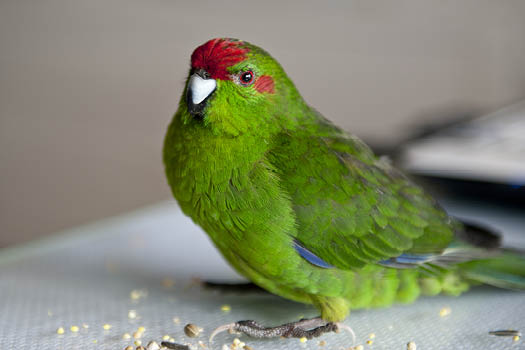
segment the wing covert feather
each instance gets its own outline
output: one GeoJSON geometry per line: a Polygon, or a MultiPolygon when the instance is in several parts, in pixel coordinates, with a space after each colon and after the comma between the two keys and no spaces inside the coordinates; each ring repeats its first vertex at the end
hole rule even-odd
{"type": "Polygon", "coordinates": [[[439,254],[454,238],[453,220],[439,207],[435,201],[390,164],[386,159],[376,157],[364,143],[354,136],[347,134],[319,116],[315,126],[307,126],[298,132],[280,135],[269,157],[279,173],[281,185],[290,195],[294,208],[298,229],[296,239],[309,250],[330,264],[342,269],[359,268],[369,263],[375,263],[409,252],[417,254],[439,254]]]}

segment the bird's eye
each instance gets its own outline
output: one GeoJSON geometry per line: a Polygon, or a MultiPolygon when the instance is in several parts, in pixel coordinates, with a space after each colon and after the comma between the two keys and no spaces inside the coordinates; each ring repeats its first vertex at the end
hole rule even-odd
{"type": "Polygon", "coordinates": [[[247,86],[253,83],[254,79],[254,75],[252,71],[245,71],[241,73],[239,78],[242,85],[247,86]]]}

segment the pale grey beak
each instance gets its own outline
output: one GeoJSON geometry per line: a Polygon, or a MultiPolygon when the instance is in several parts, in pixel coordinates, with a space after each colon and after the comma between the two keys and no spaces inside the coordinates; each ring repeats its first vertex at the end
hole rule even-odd
{"type": "Polygon", "coordinates": [[[198,105],[208,97],[216,88],[216,80],[212,79],[204,79],[197,74],[193,74],[190,78],[189,84],[189,88],[191,92],[191,100],[194,105],[198,105]]]}

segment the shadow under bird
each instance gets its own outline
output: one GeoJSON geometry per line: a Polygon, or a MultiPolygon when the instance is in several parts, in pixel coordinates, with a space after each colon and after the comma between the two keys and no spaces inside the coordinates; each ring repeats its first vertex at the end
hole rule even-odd
{"type": "Polygon", "coordinates": [[[316,306],[321,316],[267,328],[254,321],[240,321],[219,327],[211,336],[225,330],[239,331],[253,337],[313,337],[343,328],[352,330],[342,323],[351,309],[388,306],[394,303],[410,303],[421,295],[449,294],[458,296],[472,285],[484,283],[504,288],[525,289],[525,257],[501,249],[499,235],[483,228],[463,223],[449,216],[432,198],[383,158],[376,156],[361,140],[332,124],[305,102],[279,63],[260,47],[236,39],[218,38],[209,41],[195,49],[191,57],[191,68],[178,109],[169,127],[164,143],[164,163],[169,185],[183,212],[204,229],[227,261],[240,273],[262,288],[285,298],[316,306]]]}

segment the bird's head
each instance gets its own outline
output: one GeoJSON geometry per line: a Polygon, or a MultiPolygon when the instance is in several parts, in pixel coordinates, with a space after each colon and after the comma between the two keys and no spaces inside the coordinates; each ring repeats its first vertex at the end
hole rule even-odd
{"type": "Polygon", "coordinates": [[[211,129],[216,133],[225,133],[234,136],[241,134],[252,128],[267,128],[273,124],[277,127],[279,116],[291,104],[303,101],[277,61],[262,49],[246,42],[235,39],[223,38],[215,38],[196,48],[191,57],[191,67],[180,108],[185,112],[182,117],[185,123],[190,123],[198,127],[206,127],[211,129]]]}

